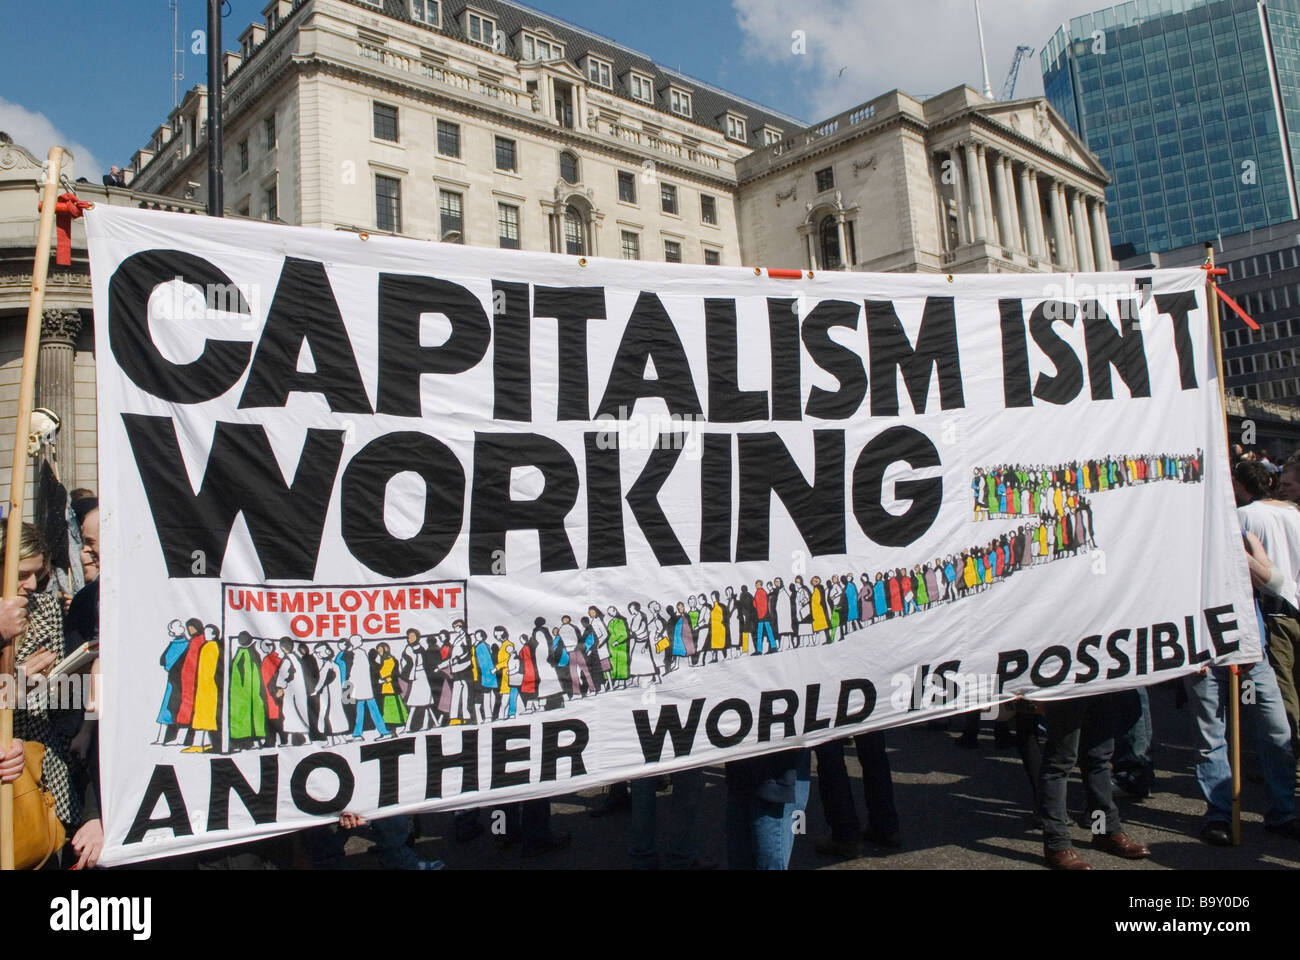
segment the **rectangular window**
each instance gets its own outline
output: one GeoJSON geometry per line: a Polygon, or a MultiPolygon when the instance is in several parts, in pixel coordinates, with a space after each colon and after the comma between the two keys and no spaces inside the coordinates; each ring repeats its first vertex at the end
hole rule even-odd
{"type": "Polygon", "coordinates": [[[275,115],[273,113],[264,119],[264,128],[266,147],[268,151],[275,149],[276,145],[276,124],[275,115]]]}
{"type": "Polygon", "coordinates": [[[770,145],[781,142],[782,137],[782,133],[778,130],[767,128],[764,131],[764,141],[765,145],[770,145]]]}
{"type": "Polygon", "coordinates": [[[833,189],[835,185],[833,169],[829,167],[815,172],[816,189],[819,193],[833,189]]]}
{"type": "Polygon", "coordinates": [[[460,147],[460,128],[458,123],[441,120],[437,120],[437,151],[440,155],[457,158],[461,156],[460,147]]]}
{"type": "Polygon", "coordinates": [[[239,169],[241,173],[247,172],[249,168],[249,149],[247,140],[243,140],[238,144],[239,165],[239,169]]]}
{"type": "Polygon", "coordinates": [[[491,19],[472,12],[467,12],[467,32],[470,40],[486,46],[492,46],[496,23],[491,19]]]}
{"type": "Polygon", "coordinates": [[[398,121],[398,112],[396,107],[375,102],[373,109],[374,114],[373,129],[373,135],[375,139],[397,142],[399,138],[398,121]]]}
{"type": "Polygon", "coordinates": [[[734,116],[728,115],[727,120],[727,138],[744,143],[747,139],[746,132],[746,124],[745,120],[734,116]]]}
{"type": "Polygon", "coordinates": [[[717,219],[716,202],[714,196],[702,194],[700,198],[701,204],[701,223],[712,225],[717,225],[717,219]]]}
{"type": "Polygon", "coordinates": [[[524,34],[523,41],[523,59],[527,61],[536,60],[546,61],[563,58],[564,51],[562,46],[529,34],[524,34]]]}
{"type": "Polygon", "coordinates": [[[400,188],[400,179],[376,174],[375,181],[376,205],[376,228],[381,231],[398,233],[401,229],[400,188]]]}
{"type": "Polygon", "coordinates": [[[439,192],[440,228],[442,240],[459,243],[463,243],[463,199],[461,194],[449,191],[443,190],[439,192]]]}
{"type": "Polygon", "coordinates": [[[629,231],[622,231],[621,236],[623,258],[627,260],[640,260],[639,236],[636,233],[629,231]]]}
{"type": "Polygon", "coordinates": [[[665,258],[665,262],[678,263],[682,262],[681,257],[681,245],[679,241],[664,240],[665,258]]]}
{"type": "Polygon", "coordinates": [[[670,90],[670,108],[673,113],[681,116],[688,117],[692,116],[692,111],[691,94],[674,88],[670,90]]]}
{"type": "Polygon", "coordinates": [[[439,24],[439,5],[438,0],[411,0],[411,13],[412,19],[427,26],[436,28],[439,24]]]}
{"type": "Polygon", "coordinates": [[[516,141],[498,136],[495,139],[495,160],[497,170],[516,172],[516,141]]]}
{"type": "Polygon", "coordinates": [[[498,228],[499,244],[500,248],[515,249],[520,249],[519,234],[519,208],[513,205],[498,202],[498,228]]]}
{"type": "Polygon", "coordinates": [[[705,249],[704,254],[704,261],[706,265],[720,265],[720,251],[713,249],[705,249]]]}
{"type": "Polygon", "coordinates": [[[612,68],[609,62],[590,56],[587,58],[588,68],[587,72],[589,81],[592,85],[612,90],[612,68]]]}
{"type": "Polygon", "coordinates": [[[677,190],[674,185],[666,184],[661,184],[661,208],[663,212],[675,215],[678,215],[677,194],[677,190]]]}
{"type": "Polygon", "coordinates": [[[630,76],[630,86],[633,99],[647,103],[654,103],[653,85],[649,78],[633,72],[630,76]]]}
{"type": "Polygon", "coordinates": [[[623,171],[618,172],[618,196],[620,201],[633,204],[636,204],[636,179],[634,173],[623,171]]]}
{"type": "Polygon", "coordinates": [[[270,220],[274,220],[278,219],[278,194],[277,187],[273,186],[266,190],[264,197],[264,219],[270,220]]]}

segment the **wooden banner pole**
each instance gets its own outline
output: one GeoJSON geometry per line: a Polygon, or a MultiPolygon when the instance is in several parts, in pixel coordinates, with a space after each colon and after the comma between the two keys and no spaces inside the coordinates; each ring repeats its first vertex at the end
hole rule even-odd
{"type": "MultiPolygon", "coordinates": [[[[27,446],[34,396],[41,325],[51,244],[55,225],[56,203],[61,176],[63,149],[55,145],[49,150],[34,260],[30,298],[27,317],[14,441],[3,577],[3,598],[17,596],[19,557],[26,490],[27,446]]],[[[0,788],[0,870],[14,870],[14,830],[13,784],[2,784],[0,788]]],[[[13,704],[5,704],[0,711],[0,755],[7,753],[13,739],[13,704]]],[[[11,678],[15,673],[15,653],[20,637],[0,648],[0,673],[11,678]]]]}
{"type": "MultiPolygon", "coordinates": [[[[1241,845],[1241,796],[1242,784],[1240,754],[1240,681],[1237,669],[1234,665],[1229,671],[1229,688],[1230,698],[1227,733],[1231,767],[1232,789],[1232,815],[1231,828],[1233,845],[1241,845]]],[[[1225,438],[1228,432],[1228,426],[1218,298],[1213,275],[1207,273],[1207,305],[1212,333],[1218,386],[1225,427],[1225,438]]],[[[1206,243],[1206,264],[1212,271],[1215,266],[1215,253],[1213,244],[1206,243]]]]}

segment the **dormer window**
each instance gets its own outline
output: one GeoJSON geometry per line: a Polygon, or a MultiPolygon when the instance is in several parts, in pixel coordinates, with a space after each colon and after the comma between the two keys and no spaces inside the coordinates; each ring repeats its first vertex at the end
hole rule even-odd
{"type": "Polygon", "coordinates": [[[612,89],[612,65],[607,61],[591,56],[586,57],[587,65],[587,75],[591,85],[608,89],[612,89]]]}
{"type": "Polygon", "coordinates": [[[781,142],[783,135],[781,130],[768,126],[764,126],[763,133],[764,145],[771,145],[781,142]]]}
{"type": "Polygon", "coordinates": [[[263,9],[267,32],[275,30],[283,21],[285,16],[292,12],[293,5],[291,0],[271,0],[263,9]]]}
{"type": "Polygon", "coordinates": [[[438,28],[440,21],[439,0],[411,0],[411,17],[417,23],[433,28],[438,28]]]}
{"type": "Polygon", "coordinates": [[[523,33],[523,60],[528,61],[538,60],[545,61],[560,59],[564,58],[564,47],[560,44],[537,35],[523,33]]]}
{"type": "Polygon", "coordinates": [[[486,46],[492,46],[496,27],[495,20],[471,11],[466,11],[466,34],[470,41],[486,46]]]}
{"type": "Polygon", "coordinates": [[[690,93],[679,88],[673,87],[670,91],[669,99],[671,112],[680,116],[687,117],[691,117],[692,113],[692,97],[690,93]]]}
{"type": "Polygon", "coordinates": [[[651,78],[645,75],[637,73],[629,73],[629,89],[633,99],[650,104],[654,104],[654,90],[651,78]]]}
{"type": "Polygon", "coordinates": [[[743,143],[747,141],[747,131],[745,119],[733,114],[726,114],[726,135],[728,139],[743,143]]]}

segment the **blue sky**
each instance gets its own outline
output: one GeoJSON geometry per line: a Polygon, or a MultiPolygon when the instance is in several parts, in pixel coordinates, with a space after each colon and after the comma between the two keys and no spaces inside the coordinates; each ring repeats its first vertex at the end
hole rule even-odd
{"type": "MultiPolygon", "coordinates": [[[[530,6],[644,52],[657,61],[759,103],[810,122],[829,117],[895,87],[917,94],[934,94],[963,82],[981,86],[973,0],[802,0],[798,8],[784,0],[533,0],[530,6]],[[795,54],[794,31],[802,31],[806,52],[795,54]]],[[[73,149],[77,174],[95,178],[112,163],[126,164],[172,107],[172,16],[166,0],[0,0],[0,128],[40,155],[55,141],[73,149]],[[36,44],[38,11],[62,35],[83,38],[81,45],[51,53],[36,44]]],[[[992,87],[1000,88],[1018,42],[1040,48],[1061,21],[1102,5],[1068,0],[982,0],[992,87]]],[[[189,53],[189,33],[205,26],[206,0],[179,0],[181,32],[185,49],[183,90],[205,79],[204,58],[189,53]]],[[[232,49],[245,26],[259,17],[265,0],[230,0],[224,31],[225,46],[232,49]]],[[[1036,56],[1022,67],[1017,95],[1042,93],[1036,56]]]]}

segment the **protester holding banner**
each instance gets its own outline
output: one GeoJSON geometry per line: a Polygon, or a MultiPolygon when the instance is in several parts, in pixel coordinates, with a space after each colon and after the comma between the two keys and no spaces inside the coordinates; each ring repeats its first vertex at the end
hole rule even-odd
{"type": "Polygon", "coordinates": [[[1284,578],[1287,586],[1280,595],[1276,591],[1262,593],[1258,602],[1266,626],[1265,651],[1274,670],[1279,692],[1291,731],[1293,756],[1300,757],[1300,686],[1297,682],[1297,657],[1300,653],[1300,589],[1300,508],[1290,501],[1272,498],[1272,476],[1259,461],[1242,459],[1233,466],[1232,479],[1242,531],[1255,534],[1273,564],[1284,578]]]}
{"type": "MultiPolygon", "coordinates": [[[[18,596],[4,602],[4,620],[0,622],[0,633],[6,643],[22,636],[14,660],[28,681],[47,677],[50,669],[64,656],[64,643],[62,606],[55,596],[42,592],[50,575],[48,551],[43,536],[34,525],[24,522],[19,547],[18,596]]],[[[47,706],[32,699],[14,713],[14,735],[16,739],[37,741],[46,746],[42,771],[46,786],[55,797],[57,814],[71,836],[81,821],[81,801],[73,782],[76,763],[70,752],[71,730],[67,729],[69,720],[79,721],[79,715],[72,719],[52,705],[47,706]]],[[[0,563],[8,547],[4,533],[0,531],[0,563]]]]}
{"type": "MultiPolygon", "coordinates": [[[[1295,771],[1290,732],[1276,677],[1268,659],[1241,669],[1253,687],[1253,696],[1242,698],[1242,716],[1252,736],[1269,800],[1264,819],[1265,830],[1300,841],[1300,827],[1295,814],[1295,771]]],[[[1228,669],[1208,666],[1198,675],[1185,678],[1199,742],[1199,758],[1195,775],[1208,806],[1199,836],[1213,846],[1232,846],[1232,777],[1228,759],[1225,701],[1232,695],[1228,669]]],[[[1274,564],[1257,534],[1247,531],[1246,551],[1255,590],[1288,605],[1296,595],[1297,583],[1281,566],[1274,564]]],[[[1264,629],[1263,616],[1257,609],[1267,648],[1271,631],[1264,629]]],[[[1248,483],[1259,476],[1255,470],[1241,471],[1248,483]]],[[[1245,485],[1237,483],[1239,493],[1245,485]]]]}

